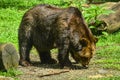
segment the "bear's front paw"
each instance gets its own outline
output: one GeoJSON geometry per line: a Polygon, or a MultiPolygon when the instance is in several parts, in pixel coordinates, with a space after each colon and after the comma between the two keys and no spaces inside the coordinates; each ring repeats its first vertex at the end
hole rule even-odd
{"type": "Polygon", "coordinates": [[[24,60],[20,60],[19,63],[20,65],[26,67],[31,65],[30,62],[24,60]]]}
{"type": "Polygon", "coordinates": [[[73,67],[72,63],[68,60],[67,61],[59,62],[60,69],[72,69],[73,67]]]}

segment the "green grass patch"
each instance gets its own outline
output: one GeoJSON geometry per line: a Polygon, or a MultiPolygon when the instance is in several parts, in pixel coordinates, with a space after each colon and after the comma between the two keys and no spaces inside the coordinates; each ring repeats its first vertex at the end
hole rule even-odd
{"type": "Polygon", "coordinates": [[[106,36],[101,36],[100,35],[99,40],[97,44],[97,49],[98,47],[97,51],[96,56],[97,54],[98,59],[96,59],[95,63],[100,64],[101,67],[106,68],[118,70],[120,70],[120,32],[115,32],[117,33],[110,34],[106,36]]]}
{"type": "Polygon", "coordinates": [[[120,44],[120,30],[119,32],[115,32],[117,33],[110,34],[106,36],[99,36],[99,40],[97,44],[97,46],[107,46],[108,45],[115,46],[115,44],[120,44]]]}
{"type": "Polygon", "coordinates": [[[0,0],[0,7],[5,8],[11,8],[9,7],[13,8],[13,7],[17,9],[24,9],[32,7],[30,6],[35,6],[36,4],[40,4],[41,1],[39,0],[0,0]]]}
{"type": "Polygon", "coordinates": [[[120,78],[120,76],[113,76],[111,77],[107,77],[95,78],[84,78],[74,79],[77,80],[119,80],[120,78]]]}
{"type": "Polygon", "coordinates": [[[6,72],[4,72],[0,71],[0,75],[2,76],[9,77],[15,78],[13,79],[18,80],[17,76],[23,74],[22,72],[13,68],[11,69],[10,69],[6,72]]]}
{"type": "Polygon", "coordinates": [[[0,9],[0,42],[2,43],[6,43],[10,42],[15,44],[17,46],[18,41],[17,40],[18,32],[18,28],[22,17],[25,11],[18,10],[14,8],[9,8],[5,9],[4,8],[0,9]]]}
{"type": "MultiPolygon", "coordinates": [[[[26,9],[39,4],[51,4],[57,6],[65,7],[69,5],[71,2],[71,1],[67,0],[0,0],[0,7],[5,8],[9,8],[10,7],[14,8],[13,7],[17,9],[26,9]]],[[[76,0],[76,1],[77,1],[78,0],[76,0]]],[[[72,1],[72,2],[73,2],[74,1],[72,1]]]]}
{"type": "Polygon", "coordinates": [[[120,45],[119,40],[120,42],[119,38],[120,40],[120,32],[119,32],[115,34],[113,34],[111,35],[104,39],[105,38],[101,38],[101,39],[98,44],[101,46],[99,47],[98,48],[97,53],[96,53],[98,57],[98,59],[94,62],[101,64],[102,67],[104,68],[108,68],[113,69],[120,70],[120,45]]]}
{"type": "Polygon", "coordinates": [[[93,79],[96,80],[119,80],[120,78],[120,76],[116,76],[112,77],[103,77],[105,78],[93,79]]]}

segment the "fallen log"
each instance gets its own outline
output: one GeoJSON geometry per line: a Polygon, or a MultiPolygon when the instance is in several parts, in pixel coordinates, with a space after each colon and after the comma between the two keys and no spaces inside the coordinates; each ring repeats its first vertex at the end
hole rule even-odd
{"type": "Polygon", "coordinates": [[[18,67],[19,59],[18,54],[14,46],[12,45],[14,44],[8,43],[4,44],[0,44],[0,70],[5,71],[3,70],[7,70],[11,68],[17,68],[18,67]]]}
{"type": "Polygon", "coordinates": [[[96,26],[98,32],[107,31],[109,33],[113,33],[120,30],[120,1],[118,2],[108,2],[101,5],[103,5],[105,9],[114,11],[108,15],[101,15],[97,17],[97,20],[101,22],[99,24],[95,22],[92,22],[92,19],[91,22],[87,25],[92,26],[96,26]]]}
{"type": "MultiPolygon", "coordinates": [[[[107,32],[112,33],[119,30],[120,28],[120,1],[116,3],[109,3],[109,7],[108,8],[109,10],[113,10],[114,12],[108,15],[102,15],[97,19],[101,21],[102,21],[107,25],[103,27],[106,27],[107,32]]],[[[106,5],[107,7],[107,4],[103,4],[106,5]]]]}

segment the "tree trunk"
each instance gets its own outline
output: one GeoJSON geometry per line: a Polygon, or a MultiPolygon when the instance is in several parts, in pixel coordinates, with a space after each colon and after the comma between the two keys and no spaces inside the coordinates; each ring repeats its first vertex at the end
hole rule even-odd
{"type": "Polygon", "coordinates": [[[19,61],[18,54],[15,48],[12,44],[0,44],[0,70],[7,70],[11,68],[17,68],[18,66],[19,61]]]}

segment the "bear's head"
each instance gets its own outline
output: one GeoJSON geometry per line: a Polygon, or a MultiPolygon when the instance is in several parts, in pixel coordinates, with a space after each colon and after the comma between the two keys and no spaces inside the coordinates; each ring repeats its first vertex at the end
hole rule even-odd
{"type": "Polygon", "coordinates": [[[79,45],[78,43],[77,46],[73,48],[73,52],[72,56],[77,63],[81,63],[84,68],[88,68],[88,65],[90,61],[93,56],[93,55],[95,52],[96,47],[96,43],[98,40],[95,36],[92,40],[92,41],[89,40],[85,38],[83,38],[79,41],[79,45]]]}
{"type": "Polygon", "coordinates": [[[88,67],[88,65],[90,61],[90,60],[93,56],[94,52],[95,54],[96,44],[97,40],[98,42],[97,38],[94,37],[94,38],[91,42],[86,39],[83,38],[80,42],[82,46],[82,48],[81,52],[77,53],[80,55],[80,61],[83,67],[88,67]]]}
{"type": "Polygon", "coordinates": [[[94,53],[95,53],[96,46],[96,42],[99,40],[95,37],[94,36],[89,28],[85,22],[85,21],[80,10],[79,12],[79,9],[75,8],[74,13],[69,21],[70,31],[70,41],[71,39],[70,44],[70,52],[73,58],[77,63],[81,63],[83,67],[86,67],[87,68],[91,58],[92,58],[94,53]]]}

